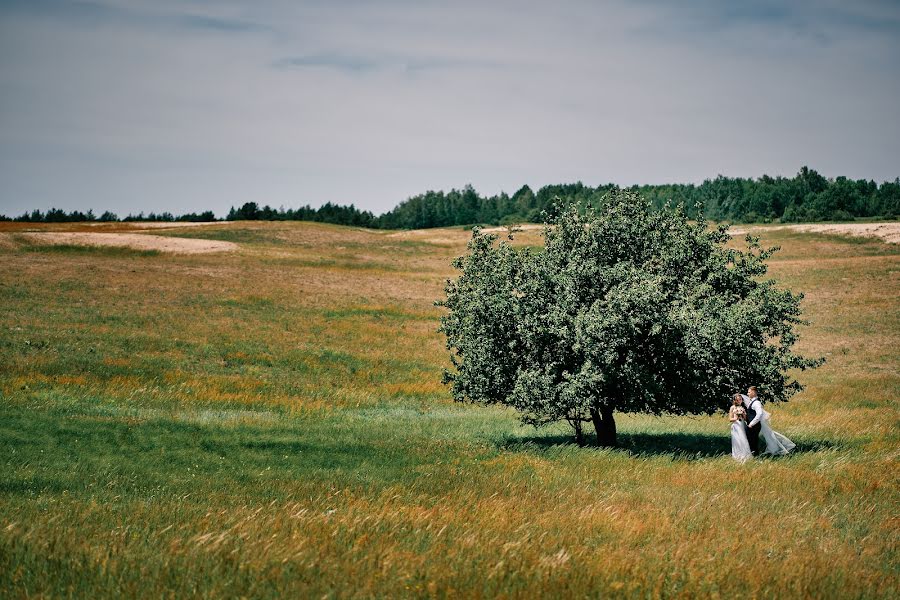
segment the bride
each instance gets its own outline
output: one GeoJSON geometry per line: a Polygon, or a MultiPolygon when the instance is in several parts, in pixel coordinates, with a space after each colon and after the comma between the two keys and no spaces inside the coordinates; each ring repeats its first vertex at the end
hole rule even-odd
{"type": "Polygon", "coordinates": [[[752,458],[752,454],[746,431],[746,410],[743,405],[743,400],[740,394],[735,394],[733,398],[733,404],[730,408],[729,413],[729,419],[731,426],[732,458],[740,462],[744,462],[752,458]]]}

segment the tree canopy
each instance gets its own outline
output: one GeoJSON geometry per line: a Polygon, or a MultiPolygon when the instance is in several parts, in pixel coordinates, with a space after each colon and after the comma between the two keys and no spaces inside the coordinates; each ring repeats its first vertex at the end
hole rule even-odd
{"type": "Polygon", "coordinates": [[[710,228],[701,215],[693,222],[682,207],[653,210],[651,202],[632,191],[613,190],[584,212],[573,206],[561,209],[544,230],[544,249],[517,248],[475,228],[466,254],[454,261],[460,277],[446,282],[446,298],[436,303],[448,309],[441,322],[453,366],[443,374],[456,401],[512,406],[526,423],[540,425],[561,420],[570,422],[580,443],[583,423],[593,423],[600,444],[615,445],[614,412],[662,414],[711,414],[725,407],[734,391],[756,384],[768,400],[785,401],[802,387],[788,372],[817,366],[821,360],[804,358],[792,351],[801,319],[800,295],[778,287],[772,279],[764,279],[767,260],[777,248],[761,248],[758,237],[746,236],[746,251],[727,247],[727,226],[710,228]]]}
{"type": "MultiPolygon", "coordinates": [[[[718,176],[698,184],[669,184],[634,186],[629,189],[646,197],[657,210],[669,203],[685,205],[688,215],[694,217],[701,210],[712,220],[743,222],[849,220],[857,218],[897,218],[900,214],[900,179],[880,184],[870,180],[852,180],[846,177],[830,179],[804,166],[793,178],[762,176],[756,179],[718,176]]],[[[306,205],[296,209],[274,208],[251,202],[230,209],[226,220],[283,220],[316,221],[373,228],[410,229],[479,224],[505,225],[509,223],[542,222],[543,215],[573,204],[583,208],[596,203],[616,185],[604,184],[593,187],[578,183],[546,185],[535,191],[525,184],[513,194],[480,195],[471,185],[448,191],[430,191],[410,197],[379,216],[351,205],[344,206],[328,202],[316,208],[306,205]]],[[[45,214],[38,210],[15,217],[17,221],[46,222],[95,220],[94,213],[70,212],[50,208],[45,214]]],[[[169,212],[129,215],[124,220],[143,221],[211,221],[217,219],[210,210],[200,214],[190,213],[176,217],[169,212]]],[[[100,220],[119,220],[113,213],[108,212],[100,220]]],[[[11,220],[0,214],[0,220],[11,220]]]]}
{"type": "MultiPolygon", "coordinates": [[[[666,184],[633,186],[629,189],[647,198],[655,209],[660,209],[668,203],[684,205],[689,216],[694,217],[702,211],[711,220],[741,222],[851,220],[871,217],[894,218],[900,215],[900,179],[878,185],[872,180],[852,180],[846,177],[828,179],[814,170],[804,167],[793,177],[771,177],[765,174],[757,179],[719,176],[697,184],[666,184]]],[[[376,219],[377,226],[389,228],[419,228],[484,223],[493,225],[522,222],[542,222],[542,215],[572,204],[584,208],[589,204],[597,204],[603,196],[617,187],[610,183],[592,187],[578,182],[571,184],[547,185],[535,191],[525,185],[512,196],[502,193],[491,196],[480,196],[469,185],[462,190],[431,191],[411,197],[376,219]]]]}

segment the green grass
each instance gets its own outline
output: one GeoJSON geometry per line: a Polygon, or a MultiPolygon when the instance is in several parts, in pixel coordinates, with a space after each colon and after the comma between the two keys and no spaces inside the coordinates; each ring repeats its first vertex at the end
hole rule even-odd
{"type": "MultiPolygon", "coordinates": [[[[578,448],[564,425],[539,430],[520,425],[512,411],[455,405],[438,379],[448,359],[437,328],[440,311],[432,306],[469,234],[457,228],[427,233],[418,241],[320,224],[251,224],[228,226],[242,252],[146,259],[139,253],[0,249],[0,597],[671,597],[889,598],[898,595],[898,417],[900,322],[900,251],[881,242],[772,230],[762,241],[785,247],[771,262],[771,274],[784,284],[807,293],[802,351],[828,357],[825,367],[801,376],[808,389],[786,405],[770,407],[776,428],[799,444],[796,454],[740,466],[731,461],[725,417],[619,416],[619,449],[578,448]],[[750,556],[765,575],[752,578],[743,566],[750,556]],[[764,516],[759,528],[747,528],[756,512],[764,516]]],[[[531,233],[518,243],[535,244],[531,233]]]]}
{"type": "Polygon", "coordinates": [[[214,226],[207,228],[197,228],[189,227],[166,231],[155,232],[159,235],[171,237],[225,241],[243,244],[280,245],[285,243],[283,239],[278,236],[277,232],[263,229],[238,228],[229,224],[224,227],[220,226],[214,226]]]}
{"type": "Polygon", "coordinates": [[[85,245],[59,244],[26,244],[22,246],[21,251],[26,252],[53,254],[67,254],[114,257],[153,257],[162,254],[157,250],[143,250],[124,247],[116,247],[85,245]]]}

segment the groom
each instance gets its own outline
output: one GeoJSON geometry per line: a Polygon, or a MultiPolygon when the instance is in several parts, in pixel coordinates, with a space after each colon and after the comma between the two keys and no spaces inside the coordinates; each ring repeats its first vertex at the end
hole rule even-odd
{"type": "Polygon", "coordinates": [[[747,395],[741,394],[747,413],[747,436],[752,455],[757,457],[759,449],[759,438],[761,427],[761,421],[763,413],[761,402],[758,398],[756,386],[750,386],[747,391],[747,395]]]}

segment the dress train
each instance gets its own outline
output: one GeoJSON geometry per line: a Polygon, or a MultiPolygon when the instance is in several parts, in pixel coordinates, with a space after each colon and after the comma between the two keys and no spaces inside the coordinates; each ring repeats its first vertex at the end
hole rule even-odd
{"type": "Polygon", "coordinates": [[[768,423],[768,413],[766,413],[761,421],[760,437],[765,441],[766,450],[762,453],[774,455],[785,455],[791,452],[796,446],[789,438],[773,430],[768,423]]]}

